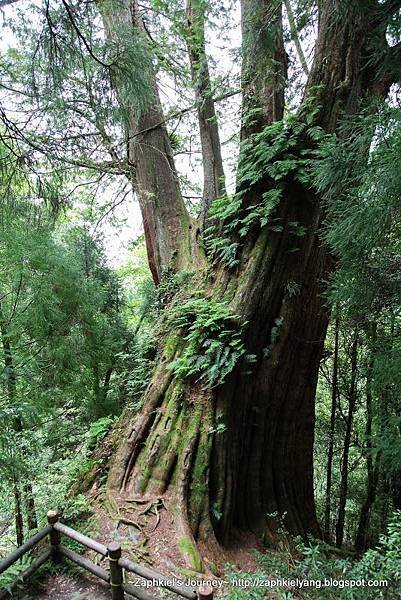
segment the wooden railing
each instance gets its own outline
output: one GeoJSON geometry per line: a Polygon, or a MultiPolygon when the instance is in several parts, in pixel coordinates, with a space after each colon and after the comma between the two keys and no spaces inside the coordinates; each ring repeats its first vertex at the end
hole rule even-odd
{"type": "Polygon", "coordinates": [[[186,585],[176,585],[172,580],[148,567],[136,563],[122,556],[121,545],[115,541],[110,542],[107,547],[101,543],[61,523],[57,511],[48,511],[47,516],[48,524],[24,544],[6,557],[0,564],[0,575],[23,556],[34,548],[45,538],[49,537],[49,545],[42,552],[19,577],[9,590],[0,590],[0,600],[10,598],[12,591],[17,588],[19,581],[26,581],[49,559],[58,564],[65,557],[103,581],[109,586],[112,600],[125,600],[126,595],[143,600],[156,600],[155,596],[143,591],[140,587],[124,581],[124,572],[130,572],[147,581],[157,581],[159,586],[168,589],[176,594],[189,600],[213,600],[213,588],[208,586],[201,586],[196,590],[186,585]],[[61,535],[63,535],[107,558],[109,567],[108,571],[81,555],[61,545],[61,535]]]}

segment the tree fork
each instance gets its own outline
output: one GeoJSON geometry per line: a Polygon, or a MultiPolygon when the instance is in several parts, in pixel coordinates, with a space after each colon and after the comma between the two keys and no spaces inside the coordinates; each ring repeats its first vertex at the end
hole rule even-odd
{"type": "MultiPolygon", "coordinates": [[[[256,356],[251,377],[245,372],[250,368],[243,359],[239,361],[224,383],[211,390],[203,391],[192,381],[177,381],[167,364],[185,348],[185,336],[165,353],[146,392],[142,412],[128,424],[125,438],[112,465],[110,480],[127,494],[136,489],[144,494],[168,486],[181,508],[177,525],[188,543],[186,555],[193,557],[193,544],[200,539],[209,519],[220,542],[227,542],[236,527],[274,538],[277,522],[282,518],[290,531],[297,534],[321,536],[320,528],[316,518],[313,491],[314,398],[319,364],[329,317],[323,296],[324,282],[335,263],[321,239],[325,214],[321,195],[310,185],[301,183],[289,175],[284,182],[282,196],[273,216],[281,230],[253,227],[238,251],[238,263],[232,270],[220,265],[210,269],[202,286],[207,297],[226,304],[246,324],[243,337],[247,352],[256,356]],[[196,416],[202,405],[201,415],[208,414],[214,431],[207,436],[196,416]],[[197,505],[192,490],[208,489],[205,507],[197,505]],[[297,238],[289,225],[296,222],[304,229],[304,235],[297,238]],[[219,416],[226,429],[217,434],[213,426],[219,416]],[[170,433],[179,422],[184,439],[170,433]],[[175,406],[181,414],[171,419],[168,414],[175,406]],[[296,294],[287,293],[290,282],[296,283],[296,294]],[[147,458],[152,452],[150,473],[145,472],[147,458]],[[180,392],[180,409],[177,403],[177,388],[180,392]]],[[[373,39],[377,41],[380,32],[374,31],[369,11],[357,9],[350,16],[340,9],[338,0],[320,4],[319,30],[314,63],[310,73],[299,115],[300,122],[312,111],[313,124],[328,133],[336,132],[343,116],[355,114],[359,107],[359,100],[367,93],[374,99],[386,97],[389,79],[377,77],[374,60],[367,60],[373,39]]],[[[256,116],[252,124],[244,118],[241,136],[243,141],[252,141],[252,136],[283,117],[286,62],[282,32],[281,3],[268,1],[242,0],[244,117],[252,110],[256,116]]],[[[243,194],[243,209],[263,204],[263,194],[272,190],[276,184],[262,172],[260,180],[243,194]]],[[[303,138],[300,150],[315,150],[315,144],[303,138]]]]}
{"type": "MultiPolygon", "coordinates": [[[[197,226],[188,213],[182,197],[170,142],[161,105],[154,69],[149,58],[148,65],[148,88],[149,96],[142,110],[137,109],[124,92],[125,79],[126,75],[112,69],[112,74],[119,102],[126,115],[126,133],[128,149],[128,163],[133,166],[131,181],[138,198],[142,215],[149,264],[155,284],[159,284],[164,272],[170,270],[176,271],[194,269],[202,260],[202,254],[199,249],[197,239],[197,226]]],[[[120,52],[124,54],[125,46],[133,40],[142,40],[148,47],[146,30],[136,0],[123,0],[117,4],[101,0],[97,1],[103,21],[107,38],[120,48],[120,52]]]]}

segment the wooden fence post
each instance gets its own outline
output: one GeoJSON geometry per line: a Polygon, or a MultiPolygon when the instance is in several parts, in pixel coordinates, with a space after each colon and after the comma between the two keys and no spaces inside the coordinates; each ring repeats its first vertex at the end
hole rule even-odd
{"type": "Polygon", "coordinates": [[[61,536],[59,532],[54,529],[54,525],[58,522],[59,518],[59,513],[55,510],[50,510],[47,514],[47,520],[49,524],[52,527],[49,533],[50,542],[51,550],[51,557],[54,562],[58,562],[61,560],[61,556],[59,550],[61,540],[61,536]]]}
{"type": "Polygon", "coordinates": [[[211,586],[203,585],[198,588],[198,594],[197,592],[198,598],[200,600],[213,600],[214,596],[214,591],[212,587],[211,586]]]}
{"type": "Polygon", "coordinates": [[[111,594],[112,600],[124,600],[125,596],[124,591],[122,587],[123,579],[123,575],[122,568],[118,562],[121,557],[121,545],[117,542],[113,541],[108,544],[108,553],[110,573],[110,578],[111,594]]]}

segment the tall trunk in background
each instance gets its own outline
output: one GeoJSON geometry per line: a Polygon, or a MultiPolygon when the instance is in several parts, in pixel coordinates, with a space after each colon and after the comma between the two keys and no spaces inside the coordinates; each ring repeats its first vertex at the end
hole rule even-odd
{"type": "Polygon", "coordinates": [[[32,485],[28,480],[23,487],[23,491],[25,507],[26,519],[27,527],[28,531],[32,531],[38,528],[38,524],[36,512],[35,501],[32,485]]]}
{"type": "Polygon", "coordinates": [[[187,45],[191,68],[192,84],[194,88],[196,101],[203,161],[203,174],[204,178],[203,189],[203,199],[201,217],[202,224],[205,224],[208,211],[214,199],[225,196],[225,181],[218,126],[214,103],[207,57],[205,47],[205,0],[187,0],[186,5],[187,35],[187,45]]]}
{"type": "Polygon", "coordinates": [[[291,0],[284,0],[287,15],[289,23],[291,35],[293,41],[295,45],[298,56],[300,62],[305,75],[308,76],[309,74],[309,70],[297,29],[295,18],[291,4],[291,0]]]}
{"type": "Polygon", "coordinates": [[[370,354],[366,378],[366,424],[365,433],[366,453],[367,475],[367,483],[366,496],[361,508],[355,544],[356,550],[361,553],[367,549],[367,538],[368,534],[371,510],[376,497],[380,465],[380,450],[376,454],[374,459],[373,452],[374,446],[372,436],[373,412],[372,383],[373,371],[376,348],[377,328],[376,324],[373,324],[370,339],[370,354]]]}
{"type": "Polygon", "coordinates": [[[343,543],[345,519],[345,512],[348,490],[348,479],[349,457],[353,425],[353,419],[358,396],[357,384],[358,366],[358,333],[356,330],[353,335],[353,339],[351,344],[350,357],[351,374],[350,377],[350,385],[348,395],[348,410],[346,420],[346,427],[343,447],[341,467],[341,477],[338,514],[336,526],[336,546],[341,547],[343,543]]]}
{"type": "Polygon", "coordinates": [[[16,535],[16,542],[17,546],[21,546],[24,542],[24,536],[23,517],[21,497],[21,493],[16,475],[14,473],[13,485],[14,507],[14,516],[16,535]]]}
{"type": "MultiPolygon", "coordinates": [[[[128,151],[128,159],[132,169],[132,181],[141,209],[149,264],[155,283],[159,283],[164,272],[170,269],[174,271],[193,269],[200,258],[196,242],[196,228],[186,209],[181,193],[169,138],[160,101],[154,69],[150,61],[147,66],[149,81],[149,99],[144,107],[140,108],[136,106],[126,86],[125,76],[118,72],[114,73],[114,82],[121,107],[124,112],[128,151]]],[[[138,3],[133,0],[122,0],[117,3],[112,3],[105,0],[98,0],[98,4],[103,20],[107,38],[120,49],[122,55],[126,54],[128,46],[139,39],[146,46],[146,33],[138,3]]]]}
{"type": "MultiPolygon", "coordinates": [[[[394,468],[389,472],[383,469],[379,474],[381,477],[380,486],[379,520],[380,518],[380,531],[385,531],[388,525],[389,515],[392,508],[400,508],[399,502],[401,495],[399,496],[397,492],[399,489],[400,467],[397,472],[394,468]]],[[[387,423],[391,413],[392,397],[391,385],[387,385],[382,391],[379,401],[379,438],[383,443],[386,439],[386,431],[387,423]]],[[[394,310],[390,308],[390,319],[388,335],[388,347],[391,352],[394,345],[395,337],[396,316],[394,310]]]]}
{"type": "Polygon", "coordinates": [[[268,125],[283,118],[284,110],[284,97],[287,75],[287,57],[284,46],[282,23],[282,8],[281,3],[272,1],[241,0],[242,51],[242,79],[243,97],[241,139],[245,140],[254,132],[259,132],[268,125]]]}
{"type": "Polygon", "coordinates": [[[328,541],[330,537],[331,505],[332,483],[333,458],[334,452],[335,429],[336,423],[337,404],[338,390],[338,365],[339,343],[339,320],[338,316],[335,320],[334,343],[334,349],[332,375],[331,406],[331,410],[329,434],[329,442],[327,462],[325,501],[324,532],[325,539],[328,541]]]}
{"type": "MultiPolygon", "coordinates": [[[[210,389],[203,387],[199,381],[175,375],[170,363],[184,358],[188,346],[187,331],[168,330],[157,367],[147,390],[140,413],[121,420],[119,445],[111,460],[108,485],[118,502],[142,496],[152,498],[165,494],[180,548],[191,568],[202,570],[198,542],[212,543],[214,533],[222,544],[228,541],[236,527],[275,539],[277,519],[268,516],[274,514],[295,534],[320,536],[314,505],[313,476],[314,401],[318,370],[329,317],[322,291],[333,261],[320,237],[325,217],[322,199],[309,181],[290,168],[278,185],[265,167],[246,183],[244,169],[251,162],[254,176],[262,152],[268,152],[275,139],[267,137],[272,125],[283,118],[286,71],[286,56],[283,40],[281,4],[273,0],[242,0],[243,62],[243,111],[242,142],[238,182],[238,207],[230,222],[223,221],[218,231],[228,230],[228,244],[235,249],[235,260],[230,267],[220,260],[199,271],[183,294],[201,299],[209,307],[224,305],[232,317],[230,327],[241,325],[242,338],[247,353],[255,357],[251,366],[243,356],[223,382],[210,389]],[[254,221],[241,236],[234,223],[262,208],[272,192],[278,200],[267,220],[254,221]]],[[[373,40],[388,48],[383,30],[377,31],[376,14],[357,6],[347,13],[339,0],[320,3],[319,30],[315,56],[298,117],[300,126],[307,121],[329,133],[334,133],[345,115],[353,115],[361,98],[385,98],[391,81],[378,77],[377,65],[370,55],[373,40]]],[[[315,149],[317,144],[305,131],[292,151],[292,161],[315,149]]],[[[130,4],[125,19],[139,32],[138,14],[130,4]]],[[[109,34],[117,33],[117,21],[108,13],[104,17],[109,34]]],[[[164,128],[151,129],[166,140],[164,128]]],[[[167,175],[157,169],[153,175],[162,179],[167,175]]],[[[183,301],[181,295],[174,309],[179,311],[183,301]]],[[[181,206],[178,192],[172,205],[181,206]]],[[[138,148],[132,150],[139,168],[138,148]]],[[[183,228],[183,238],[188,240],[188,226],[183,228]]],[[[292,135],[284,126],[281,136],[292,135]]],[[[139,149],[145,138],[136,137],[139,149]]],[[[278,155],[272,157],[270,165],[280,160],[278,155]]],[[[149,252],[150,264],[155,253],[149,252]]]]}

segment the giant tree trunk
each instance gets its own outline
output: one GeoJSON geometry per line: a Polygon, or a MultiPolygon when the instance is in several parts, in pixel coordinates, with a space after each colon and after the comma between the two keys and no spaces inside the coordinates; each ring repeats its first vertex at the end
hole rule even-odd
{"type": "MultiPolygon", "coordinates": [[[[314,399],[319,363],[328,321],[328,312],[322,297],[324,282],[334,263],[320,237],[325,216],[321,198],[311,185],[289,172],[282,182],[280,199],[267,224],[254,223],[244,238],[233,232],[229,241],[238,244],[235,266],[211,265],[207,275],[200,273],[190,286],[208,301],[224,302],[243,325],[243,339],[247,352],[257,357],[251,367],[243,357],[221,385],[205,390],[200,383],[175,376],[168,364],[182,355],[186,347],[185,332],[172,330],[166,337],[158,366],[146,393],[141,413],[121,422],[123,438],[111,462],[108,487],[120,496],[159,495],[168,491],[173,499],[175,523],[180,548],[193,567],[202,568],[196,545],[197,540],[214,532],[221,543],[226,542],[236,527],[273,537],[278,520],[282,519],[292,533],[320,535],[314,504],[313,478],[314,399]]],[[[368,60],[372,37],[386,45],[384,33],[375,31],[377,24],[368,10],[355,9],[349,15],[336,0],[330,0],[320,5],[319,31],[314,64],[310,74],[299,116],[299,123],[313,110],[313,124],[334,133],[342,116],[356,112],[361,95],[386,96],[389,82],[376,77],[373,60],[368,60]]],[[[268,0],[242,0],[244,119],[241,138],[251,153],[258,134],[283,117],[286,58],[283,42],[280,5],[268,0]]],[[[238,217],[263,204],[263,196],[277,186],[264,170],[246,190],[238,177],[241,196],[238,217]]],[[[305,133],[292,151],[300,157],[316,146],[305,133]]]]}
{"type": "MultiPolygon", "coordinates": [[[[143,67],[148,71],[149,85],[149,98],[144,107],[138,108],[127,90],[126,75],[118,70],[113,71],[113,79],[121,107],[124,113],[128,159],[132,172],[132,182],[141,208],[149,265],[156,285],[160,282],[163,272],[183,270],[193,267],[200,257],[196,243],[196,227],[189,215],[184,203],[181,193],[170,142],[161,106],[154,69],[150,62],[143,67]]],[[[122,0],[116,4],[103,0],[98,0],[98,4],[103,20],[107,37],[116,47],[122,56],[129,54],[130,44],[141,43],[146,45],[146,32],[137,0],[122,0]]]]}

